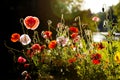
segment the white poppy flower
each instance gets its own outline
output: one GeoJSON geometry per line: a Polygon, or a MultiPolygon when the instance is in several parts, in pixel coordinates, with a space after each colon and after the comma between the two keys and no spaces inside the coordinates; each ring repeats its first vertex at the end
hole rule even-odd
{"type": "Polygon", "coordinates": [[[28,36],[30,35],[24,34],[20,36],[20,41],[22,44],[23,45],[28,45],[31,41],[30,37],[28,36]]]}

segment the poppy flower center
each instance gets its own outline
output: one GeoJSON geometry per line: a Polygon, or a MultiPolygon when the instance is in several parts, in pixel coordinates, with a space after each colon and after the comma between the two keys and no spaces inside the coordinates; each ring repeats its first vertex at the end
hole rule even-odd
{"type": "Polygon", "coordinates": [[[37,22],[33,19],[35,18],[31,18],[26,21],[26,22],[28,26],[32,28],[35,24],[37,22]]]}

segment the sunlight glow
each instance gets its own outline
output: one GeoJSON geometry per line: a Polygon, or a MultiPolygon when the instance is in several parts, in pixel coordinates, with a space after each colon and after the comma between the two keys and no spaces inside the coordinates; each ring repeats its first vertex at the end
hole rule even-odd
{"type": "Polygon", "coordinates": [[[82,10],[90,9],[92,13],[96,13],[101,12],[103,7],[106,7],[107,10],[109,6],[115,5],[120,1],[118,0],[84,0],[82,6],[82,10]]]}

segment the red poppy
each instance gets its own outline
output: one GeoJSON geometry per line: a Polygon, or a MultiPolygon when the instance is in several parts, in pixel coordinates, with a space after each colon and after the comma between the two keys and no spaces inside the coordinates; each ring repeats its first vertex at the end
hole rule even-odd
{"type": "Polygon", "coordinates": [[[33,16],[27,16],[24,20],[24,24],[27,29],[35,30],[35,29],[39,26],[40,22],[38,18],[33,16]]]}
{"type": "Polygon", "coordinates": [[[28,68],[30,65],[31,64],[24,64],[24,68],[28,68]]]}
{"type": "Polygon", "coordinates": [[[99,51],[100,50],[106,47],[104,46],[103,45],[100,41],[100,44],[99,42],[97,47],[99,51]]]}
{"type": "Polygon", "coordinates": [[[31,49],[28,49],[27,51],[27,55],[29,55],[31,53],[31,49]]]}
{"type": "Polygon", "coordinates": [[[11,40],[12,42],[16,42],[19,41],[20,37],[20,34],[18,33],[13,33],[11,36],[11,40]]]}
{"type": "Polygon", "coordinates": [[[91,57],[91,59],[101,59],[101,54],[97,53],[96,54],[92,54],[91,57]]]}
{"type": "Polygon", "coordinates": [[[70,63],[76,62],[76,57],[72,57],[74,58],[71,58],[67,61],[70,63]]]}
{"type": "Polygon", "coordinates": [[[70,31],[74,33],[78,33],[78,31],[79,31],[77,27],[70,27],[69,30],[70,31]]]}
{"type": "Polygon", "coordinates": [[[78,35],[78,33],[72,33],[71,35],[71,39],[72,37],[73,39],[77,37],[78,35]]]}
{"type": "Polygon", "coordinates": [[[31,59],[34,55],[34,54],[32,50],[30,49],[27,50],[27,54],[31,59]]]}
{"type": "Polygon", "coordinates": [[[41,53],[41,46],[38,44],[33,44],[31,48],[32,50],[39,53],[40,51],[41,53]]]}
{"type": "Polygon", "coordinates": [[[92,60],[92,63],[98,65],[96,64],[100,64],[100,60],[92,60]]]}
{"type": "Polygon", "coordinates": [[[54,49],[55,48],[57,44],[56,40],[54,40],[50,42],[48,46],[50,49],[54,49]]]}
{"type": "Polygon", "coordinates": [[[46,45],[42,45],[41,48],[41,50],[44,50],[46,47],[46,45]]]}
{"type": "Polygon", "coordinates": [[[50,31],[46,31],[43,33],[43,37],[46,38],[50,38],[52,34],[52,32],[50,31]]]}
{"type": "Polygon", "coordinates": [[[99,64],[100,63],[101,55],[102,54],[97,53],[96,54],[92,54],[91,57],[93,65],[94,64],[99,64]]]}

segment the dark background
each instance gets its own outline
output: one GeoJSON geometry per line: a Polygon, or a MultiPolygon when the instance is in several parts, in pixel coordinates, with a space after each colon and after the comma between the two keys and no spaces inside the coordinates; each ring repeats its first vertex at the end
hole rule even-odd
{"type": "Polygon", "coordinates": [[[53,19],[53,15],[55,20],[55,18],[56,18],[52,12],[50,5],[50,0],[2,0],[0,3],[0,20],[1,18],[0,23],[0,80],[18,80],[18,78],[19,72],[17,72],[15,71],[16,67],[13,61],[13,55],[9,53],[7,48],[4,46],[4,42],[6,41],[8,45],[14,48],[19,47],[16,43],[16,45],[10,42],[10,38],[11,34],[15,32],[22,33],[22,30],[21,25],[19,21],[20,18],[25,18],[27,16],[35,16],[39,18],[41,22],[40,25],[41,26],[40,30],[45,29],[43,28],[47,26],[47,20],[52,19],[53,19]]]}

